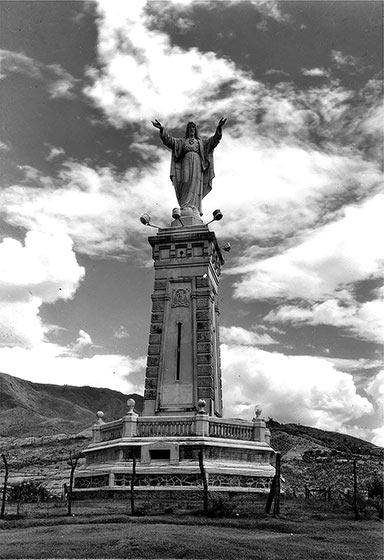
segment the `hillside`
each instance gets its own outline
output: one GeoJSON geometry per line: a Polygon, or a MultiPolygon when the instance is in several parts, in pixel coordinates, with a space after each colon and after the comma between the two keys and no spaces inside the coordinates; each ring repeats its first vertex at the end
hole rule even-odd
{"type": "Polygon", "coordinates": [[[303,440],[304,443],[302,459],[309,448],[316,452],[315,455],[320,451],[324,452],[335,452],[342,455],[356,455],[381,456],[384,450],[370,442],[345,434],[327,431],[315,428],[292,423],[286,424],[281,424],[273,420],[269,420],[268,425],[273,435],[275,449],[281,452],[283,456],[288,455],[293,456],[295,452],[292,448],[292,442],[295,441],[297,446],[299,440],[303,440]]]}
{"type": "Polygon", "coordinates": [[[330,489],[335,499],[344,499],[345,495],[352,492],[353,484],[353,462],[356,458],[359,490],[364,491],[369,480],[374,477],[382,477],[384,450],[369,442],[348,435],[295,424],[281,424],[271,419],[268,423],[271,430],[272,436],[271,440],[273,449],[282,453],[281,466],[287,492],[297,496],[304,495],[307,487],[312,496],[320,497],[324,495],[324,491],[330,489]]]}
{"type": "MultiPolygon", "coordinates": [[[[30,477],[39,479],[53,491],[59,493],[64,482],[68,480],[69,472],[67,462],[70,451],[77,452],[85,448],[89,443],[96,412],[102,410],[107,421],[118,419],[127,412],[126,400],[131,397],[135,399],[138,414],[143,410],[143,397],[139,395],[126,395],[113,390],[88,387],[61,386],[28,382],[5,374],[0,374],[0,451],[6,455],[10,466],[10,482],[30,477]]],[[[352,460],[358,458],[359,483],[364,485],[367,480],[376,474],[381,476],[383,465],[383,449],[370,443],[351,436],[295,424],[282,424],[270,419],[269,424],[272,434],[271,444],[274,449],[282,453],[282,472],[287,490],[297,495],[303,495],[306,484],[313,491],[331,487],[336,493],[351,489],[353,482],[352,460]]]]}
{"type": "Polygon", "coordinates": [[[138,411],[141,410],[143,398],[138,395],[124,395],[118,391],[89,387],[78,387],[43,384],[26,381],[0,372],[0,437],[43,436],[64,433],[73,433],[78,432],[92,425],[95,420],[95,414],[98,410],[102,410],[108,420],[120,418],[126,413],[126,403],[128,398],[132,397],[136,400],[138,411]]]}

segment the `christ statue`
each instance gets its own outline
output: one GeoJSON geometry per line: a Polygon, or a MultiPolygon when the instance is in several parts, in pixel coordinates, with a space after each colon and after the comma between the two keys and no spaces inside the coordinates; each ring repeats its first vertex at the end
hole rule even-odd
{"type": "Polygon", "coordinates": [[[202,199],[212,190],[212,182],[214,175],[213,151],[222,138],[222,128],[226,122],[227,118],[221,118],[213,135],[207,139],[200,138],[196,124],[188,121],[184,137],[178,138],[171,136],[158,120],[152,121],[153,126],[160,130],[160,137],[165,146],[172,150],[170,177],[175,189],[176,195],[181,211],[188,209],[200,216],[202,215],[202,199]]]}

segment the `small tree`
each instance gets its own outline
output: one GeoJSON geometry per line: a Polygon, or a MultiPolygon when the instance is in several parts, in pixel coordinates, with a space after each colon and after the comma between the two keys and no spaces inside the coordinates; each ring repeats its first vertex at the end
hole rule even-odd
{"type": "Polygon", "coordinates": [[[10,493],[9,497],[10,501],[15,502],[16,502],[17,506],[17,516],[19,519],[20,515],[20,507],[24,497],[22,483],[20,483],[12,486],[10,490],[10,493]]]}
{"type": "Polygon", "coordinates": [[[384,493],[384,487],[383,479],[380,475],[375,475],[367,482],[368,499],[377,510],[380,519],[383,519],[384,515],[383,507],[384,493]]]}
{"type": "Polygon", "coordinates": [[[5,504],[6,500],[7,488],[8,476],[9,472],[7,460],[4,454],[1,454],[4,464],[5,470],[3,486],[2,497],[1,511],[0,518],[3,519],[5,514],[5,504]]]}
{"type": "Polygon", "coordinates": [[[32,480],[33,481],[23,481],[17,484],[12,485],[10,489],[10,493],[9,497],[10,501],[16,502],[17,506],[17,517],[20,517],[20,507],[22,503],[28,503],[45,501],[49,498],[49,494],[46,488],[40,483],[32,480]]]}
{"type": "Polygon", "coordinates": [[[81,455],[80,453],[75,453],[69,452],[69,459],[67,463],[70,467],[70,473],[69,490],[67,494],[68,506],[67,511],[67,515],[70,516],[72,515],[72,494],[73,490],[74,474],[76,469],[81,455]]]}

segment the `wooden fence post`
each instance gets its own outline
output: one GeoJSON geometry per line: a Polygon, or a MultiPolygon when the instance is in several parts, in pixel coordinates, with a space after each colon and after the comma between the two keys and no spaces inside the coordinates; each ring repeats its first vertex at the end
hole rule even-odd
{"type": "Polygon", "coordinates": [[[132,456],[132,472],[130,488],[130,492],[131,512],[131,516],[135,515],[135,502],[134,489],[136,474],[136,458],[133,453],[132,456]]]}
{"type": "Polygon", "coordinates": [[[355,517],[356,520],[360,519],[359,518],[358,506],[357,501],[358,492],[357,481],[357,459],[354,459],[353,464],[353,478],[354,484],[353,505],[355,517]]]}
{"type": "Polygon", "coordinates": [[[2,496],[1,513],[0,518],[3,519],[5,514],[5,505],[7,488],[8,476],[9,472],[7,460],[4,454],[1,454],[4,463],[5,469],[4,481],[3,486],[2,496]]]}
{"type": "Polygon", "coordinates": [[[204,514],[208,514],[208,485],[206,472],[204,467],[203,454],[203,450],[199,450],[198,454],[199,464],[202,479],[203,485],[203,502],[204,514]]]}
{"type": "Polygon", "coordinates": [[[276,485],[275,496],[274,507],[273,516],[276,517],[280,514],[280,491],[281,493],[280,487],[281,465],[281,454],[277,452],[276,457],[276,485]]]}
{"type": "Polygon", "coordinates": [[[275,495],[276,487],[276,474],[275,474],[272,480],[272,481],[269,494],[268,497],[265,509],[265,512],[269,514],[270,512],[273,501],[275,495]]]}
{"type": "Polygon", "coordinates": [[[69,456],[69,460],[67,463],[70,467],[70,478],[68,496],[68,501],[67,516],[71,516],[72,514],[72,499],[73,489],[74,475],[80,456],[80,454],[73,454],[70,450],[69,456]]]}

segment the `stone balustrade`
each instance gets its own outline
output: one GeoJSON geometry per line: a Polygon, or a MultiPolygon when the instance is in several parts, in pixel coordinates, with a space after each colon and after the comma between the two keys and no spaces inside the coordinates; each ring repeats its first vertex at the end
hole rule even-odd
{"type": "Polygon", "coordinates": [[[128,437],[181,437],[200,436],[248,441],[269,442],[270,433],[266,427],[265,421],[259,418],[255,418],[251,421],[236,419],[227,419],[211,417],[204,412],[185,417],[178,416],[170,417],[139,417],[134,411],[129,411],[126,416],[118,420],[106,423],[99,417],[98,421],[93,427],[93,443],[105,442],[128,437]]]}
{"type": "Polygon", "coordinates": [[[109,422],[104,424],[99,427],[100,435],[100,441],[108,441],[118,439],[122,437],[123,433],[123,418],[115,421],[109,422]]]}
{"type": "Polygon", "coordinates": [[[186,419],[178,417],[177,419],[159,418],[138,418],[137,435],[141,437],[182,437],[195,435],[195,423],[194,418],[186,418],[186,419]]]}
{"type": "Polygon", "coordinates": [[[254,427],[253,423],[239,420],[228,420],[212,418],[211,417],[209,425],[209,436],[213,437],[253,441],[255,440],[254,433],[254,427]]]}

